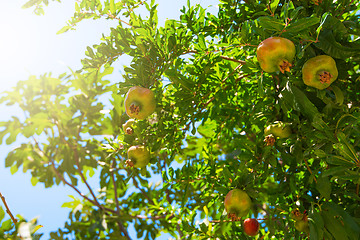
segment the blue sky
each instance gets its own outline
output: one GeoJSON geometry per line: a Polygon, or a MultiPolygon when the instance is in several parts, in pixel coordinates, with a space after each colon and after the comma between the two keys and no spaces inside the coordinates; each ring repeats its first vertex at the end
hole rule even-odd
{"type": "MultiPolygon", "coordinates": [[[[75,70],[81,68],[80,60],[85,57],[85,47],[99,42],[102,33],[107,34],[111,26],[115,26],[116,22],[101,20],[94,21],[90,20],[85,21],[78,26],[76,31],[72,31],[56,36],[57,31],[61,29],[74,13],[74,0],[67,0],[62,3],[52,2],[45,10],[45,16],[37,16],[29,9],[21,9],[22,4],[26,2],[25,0],[12,1],[3,1],[0,10],[0,81],[1,91],[8,90],[15,85],[18,80],[25,80],[31,75],[39,75],[48,72],[52,72],[54,76],[64,72],[68,72],[68,66],[75,70]]],[[[39,223],[45,226],[38,231],[45,233],[44,239],[48,239],[48,233],[62,227],[67,218],[69,209],[61,208],[62,203],[70,200],[68,194],[78,197],[76,193],[67,187],[60,185],[46,190],[41,183],[33,187],[30,182],[30,174],[25,174],[20,170],[12,176],[9,169],[5,169],[4,160],[8,152],[19,144],[23,139],[19,138],[17,142],[9,146],[2,144],[0,148],[0,192],[4,195],[9,206],[14,214],[21,214],[27,219],[38,217],[39,223]]],[[[187,4],[187,0],[157,0],[158,5],[159,24],[163,24],[166,18],[178,18],[182,6],[187,4]]],[[[114,73],[110,80],[116,82],[120,81],[122,66],[127,63],[127,58],[117,60],[114,73]]],[[[0,121],[9,119],[11,115],[19,115],[19,110],[8,108],[0,105],[0,121]]],[[[218,0],[191,0],[192,4],[200,3],[205,7],[211,5],[217,6],[218,0]]],[[[97,186],[97,179],[95,178],[89,181],[93,186],[97,186]]],[[[209,10],[216,12],[216,8],[212,6],[209,10]]]]}

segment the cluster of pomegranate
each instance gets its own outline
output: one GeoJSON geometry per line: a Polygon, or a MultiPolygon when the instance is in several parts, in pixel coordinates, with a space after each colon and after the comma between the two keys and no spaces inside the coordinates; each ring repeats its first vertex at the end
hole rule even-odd
{"type": "MultiPolygon", "coordinates": [[[[150,89],[138,86],[135,86],[130,88],[126,95],[125,100],[125,110],[130,119],[122,126],[125,134],[132,135],[134,131],[133,127],[136,121],[145,119],[149,116],[154,112],[156,107],[156,103],[154,93],[150,89]]],[[[151,156],[149,151],[146,146],[140,145],[133,145],[128,150],[128,159],[126,163],[129,167],[141,168],[145,167],[150,161],[151,156]]]]}
{"type": "MultiPolygon", "coordinates": [[[[225,208],[228,214],[228,217],[233,221],[237,221],[248,214],[251,207],[252,203],[251,199],[245,191],[238,189],[234,189],[229,191],[225,198],[224,202],[225,208]]],[[[251,218],[247,218],[243,221],[242,225],[244,232],[249,236],[255,236],[259,233],[260,225],[257,219],[251,218]]]]}
{"type": "MultiPolygon", "coordinates": [[[[290,72],[290,68],[295,57],[296,52],[294,43],[288,39],[280,37],[270,37],[260,43],[257,48],[257,58],[261,68],[264,72],[271,73],[280,71],[281,73],[290,72]]],[[[318,55],[307,60],[302,67],[302,79],[305,85],[322,90],[329,87],[338,77],[338,72],[335,61],[331,56],[325,55],[318,55]]],[[[291,127],[289,123],[284,123],[280,121],[277,121],[266,127],[264,131],[265,139],[266,144],[271,146],[274,145],[276,139],[289,137],[291,134],[291,127]]]]}
{"type": "MultiPolygon", "coordinates": [[[[280,71],[281,73],[290,72],[290,68],[295,57],[295,46],[292,41],[281,37],[270,37],[260,43],[257,49],[257,58],[262,70],[268,73],[272,73],[280,71]]],[[[302,79],[305,85],[321,90],[328,88],[338,77],[338,72],[335,61],[331,56],[325,55],[318,55],[307,60],[302,67],[302,79]]],[[[280,121],[276,121],[268,126],[264,129],[265,141],[268,145],[273,145],[276,139],[287,138],[292,134],[291,123],[284,123],[280,121]]],[[[309,225],[307,215],[306,213],[302,213],[297,209],[293,210],[289,216],[295,221],[294,226],[299,231],[309,233],[309,225]]]]}
{"type": "MultiPolygon", "coordinates": [[[[270,37],[260,43],[257,49],[257,58],[261,68],[265,72],[269,73],[282,72],[280,73],[290,72],[296,51],[294,43],[288,39],[280,37],[270,37]]],[[[338,72],[335,60],[330,56],[324,55],[321,55],[308,59],[302,67],[302,79],[305,85],[322,90],[329,87],[338,77],[338,72]]],[[[233,189],[226,195],[224,203],[229,218],[233,221],[237,221],[246,216],[251,208],[251,200],[245,191],[238,189],[233,189]]],[[[267,126],[264,130],[265,142],[269,145],[274,145],[275,140],[287,138],[292,134],[291,124],[277,121],[267,126]]],[[[295,222],[294,227],[301,232],[309,232],[309,225],[306,213],[301,213],[296,209],[291,213],[291,217],[295,222]]],[[[245,233],[250,236],[256,236],[260,230],[260,225],[256,218],[248,218],[243,221],[243,228],[245,233]]]]}
{"type": "MultiPolygon", "coordinates": [[[[271,73],[279,71],[283,73],[286,71],[290,72],[290,68],[296,52],[294,43],[288,39],[280,37],[270,37],[260,43],[257,49],[257,56],[261,69],[266,72],[271,73]]],[[[315,57],[308,59],[303,66],[302,71],[302,77],[304,84],[322,90],[328,87],[337,79],[338,73],[335,60],[331,56],[325,55],[320,55],[315,57]]]]}

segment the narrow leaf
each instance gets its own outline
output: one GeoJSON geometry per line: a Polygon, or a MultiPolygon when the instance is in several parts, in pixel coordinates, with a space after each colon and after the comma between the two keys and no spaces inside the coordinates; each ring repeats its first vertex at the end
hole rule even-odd
{"type": "Polygon", "coordinates": [[[316,188],[323,197],[329,200],[330,199],[331,189],[331,184],[328,178],[328,177],[323,176],[321,175],[317,180],[316,188]]]}

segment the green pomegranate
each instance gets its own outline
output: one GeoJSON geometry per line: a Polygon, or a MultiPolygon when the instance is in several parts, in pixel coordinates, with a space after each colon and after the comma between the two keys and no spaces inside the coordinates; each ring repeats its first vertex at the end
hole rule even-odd
{"type": "Polygon", "coordinates": [[[135,122],[135,120],[134,119],[130,119],[126,121],[122,126],[124,133],[128,135],[132,135],[133,133],[133,129],[132,127],[135,122]]]}
{"type": "Polygon", "coordinates": [[[279,71],[283,73],[286,71],[290,71],[290,67],[292,66],[291,62],[292,62],[295,56],[296,51],[293,42],[285,38],[279,37],[270,37],[261,42],[257,48],[257,58],[261,67],[263,71],[270,73],[279,71]]]}
{"type": "Polygon", "coordinates": [[[271,134],[277,138],[287,138],[291,135],[292,131],[292,130],[289,123],[284,123],[280,121],[277,121],[272,124],[268,126],[264,129],[264,135],[267,136],[271,134]]]}
{"type": "Polygon", "coordinates": [[[302,70],[302,75],[303,81],[306,85],[322,90],[328,87],[336,80],[338,76],[338,72],[335,61],[332,57],[325,55],[320,55],[315,57],[311,58],[304,63],[302,70]]]}
{"type": "Polygon", "coordinates": [[[144,167],[149,163],[150,159],[150,153],[144,146],[140,145],[135,145],[137,146],[131,146],[128,150],[128,158],[127,163],[128,165],[136,168],[140,168],[144,167]]]}
{"type": "Polygon", "coordinates": [[[154,94],[150,89],[145,88],[137,86],[133,86],[135,87],[130,88],[126,95],[125,100],[125,108],[126,112],[129,117],[141,120],[145,119],[155,111],[156,105],[154,94]]]}
{"type": "Polygon", "coordinates": [[[309,233],[309,224],[307,220],[297,220],[294,225],[296,230],[301,231],[299,232],[304,232],[309,233]]]}
{"type": "Polygon", "coordinates": [[[242,190],[238,189],[234,189],[230,191],[229,191],[225,198],[224,202],[225,208],[230,218],[239,218],[243,217],[247,215],[250,209],[252,203],[250,198],[246,192],[242,190]]]}
{"type": "Polygon", "coordinates": [[[304,232],[309,233],[309,227],[308,218],[306,213],[302,213],[298,210],[300,209],[295,209],[290,213],[290,217],[294,220],[295,220],[294,226],[296,230],[301,231],[299,232],[304,232]]]}
{"type": "Polygon", "coordinates": [[[299,209],[294,209],[290,214],[290,216],[293,220],[298,221],[303,219],[304,218],[304,214],[299,211],[299,209]]]}

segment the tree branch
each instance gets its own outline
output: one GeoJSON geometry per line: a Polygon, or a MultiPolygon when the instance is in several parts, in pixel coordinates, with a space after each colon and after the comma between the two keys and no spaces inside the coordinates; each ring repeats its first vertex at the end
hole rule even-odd
{"type": "Polygon", "coordinates": [[[246,62],[242,60],[239,60],[224,56],[220,56],[222,59],[235,62],[240,63],[242,65],[246,64],[246,62]]]}
{"type": "MultiPolygon", "coordinates": [[[[246,64],[246,61],[240,60],[225,56],[222,55],[219,57],[225,60],[236,62],[241,64],[242,65],[246,64]]],[[[183,53],[184,54],[194,53],[195,54],[199,53],[199,52],[195,50],[191,50],[191,49],[183,53]]],[[[210,52],[206,52],[207,55],[210,52]]]]}
{"type": "MultiPolygon", "coordinates": [[[[110,169],[112,182],[114,187],[114,191],[116,207],[116,212],[119,217],[120,215],[120,205],[118,199],[117,187],[115,178],[114,171],[112,170],[114,170],[116,166],[116,163],[115,158],[112,164],[112,168],[110,169]]],[[[125,237],[128,237],[126,238],[130,239],[129,235],[126,229],[120,220],[117,220],[118,228],[119,226],[120,231],[124,233],[125,237]]]]}
{"type": "Polygon", "coordinates": [[[10,217],[13,223],[16,225],[17,221],[17,220],[13,215],[9,208],[4,196],[3,196],[1,192],[0,191],[0,196],[3,203],[6,209],[6,211],[10,217]]]}
{"type": "Polygon", "coordinates": [[[183,234],[180,227],[180,224],[177,224],[177,230],[179,234],[180,239],[182,240],[183,238],[183,234]]]}
{"type": "Polygon", "coordinates": [[[147,198],[150,204],[154,205],[154,202],[153,201],[142,188],[140,188],[135,178],[136,177],[132,177],[133,181],[135,187],[139,189],[144,196],[146,198],[147,198]]]}
{"type": "Polygon", "coordinates": [[[64,177],[64,176],[61,175],[58,171],[53,160],[51,158],[51,164],[52,168],[56,174],[59,179],[66,185],[67,185],[77,192],[79,195],[88,201],[94,204],[95,205],[97,205],[94,201],[89,198],[73,185],[67,181],[64,177]]]}
{"type": "Polygon", "coordinates": [[[80,166],[79,157],[78,153],[77,146],[75,146],[74,151],[74,155],[75,161],[77,168],[78,173],[79,173],[82,180],[87,187],[94,200],[97,204],[95,204],[100,206],[100,204],[97,199],[92,189],[88,183],[82,171],[80,166]]]}
{"type": "Polygon", "coordinates": [[[91,199],[84,194],[78,189],[73,185],[67,181],[66,180],[57,170],[55,166],[55,164],[51,159],[51,164],[54,171],[60,179],[65,185],[67,185],[77,192],[79,195],[94,205],[105,211],[109,212],[113,214],[117,214],[117,212],[111,209],[107,208],[103,206],[97,201],[95,201],[91,199]]]}
{"type": "MultiPolygon", "coordinates": [[[[85,184],[93,198],[93,200],[90,200],[88,197],[87,199],[91,201],[93,203],[97,206],[103,209],[103,208],[99,202],[98,201],[92,189],[86,180],[86,179],[82,172],[79,160],[79,155],[77,147],[78,143],[76,142],[75,146],[65,139],[63,132],[62,134],[62,129],[60,125],[57,123],[56,125],[58,129],[60,136],[61,140],[72,150],[74,151],[74,155],[75,163],[77,167],[77,171],[79,174],[84,184],[85,184]]],[[[76,137],[80,140],[80,136],[81,126],[79,126],[78,132],[76,137]]],[[[84,119],[84,114],[82,114],[82,119],[84,119]]],[[[71,184],[68,186],[72,186],[71,184]]],[[[65,180],[64,177],[63,180],[65,180]]]]}
{"type": "Polygon", "coordinates": [[[307,159],[304,159],[305,164],[307,168],[307,169],[311,175],[313,175],[313,177],[316,184],[317,182],[317,180],[310,167],[308,163],[307,159]]]}
{"type": "MultiPolygon", "coordinates": [[[[162,214],[164,215],[150,216],[138,215],[132,216],[134,215],[129,215],[130,217],[135,218],[142,219],[146,219],[157,220],[166,218],[169,215],[167,214],[162,214]]],[[[169,219],[169,220],[175,217],[175,215],[174,214],[170,214],[169,219]]]]}

